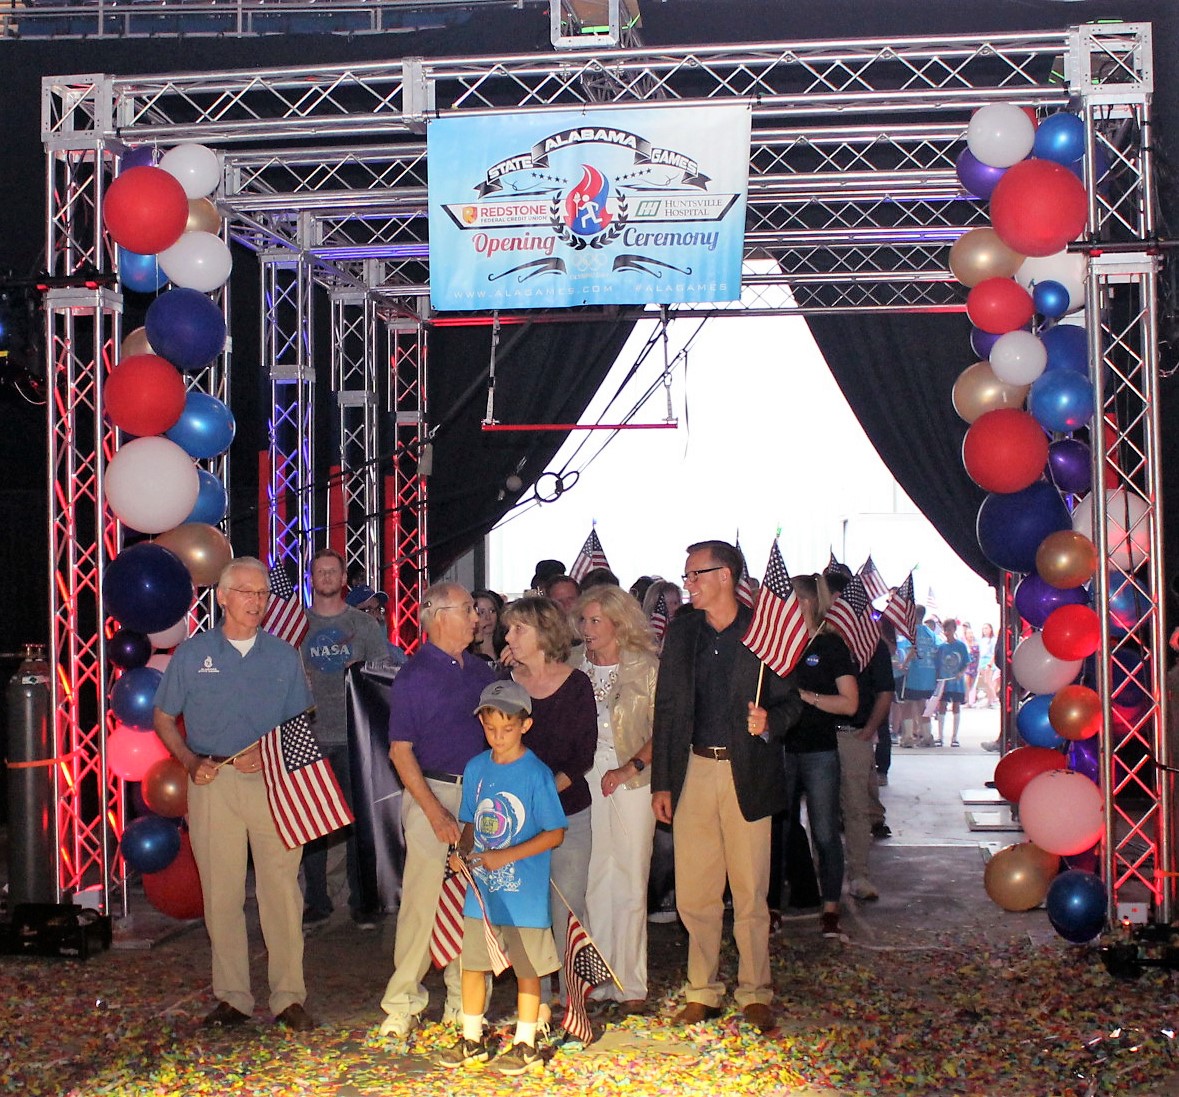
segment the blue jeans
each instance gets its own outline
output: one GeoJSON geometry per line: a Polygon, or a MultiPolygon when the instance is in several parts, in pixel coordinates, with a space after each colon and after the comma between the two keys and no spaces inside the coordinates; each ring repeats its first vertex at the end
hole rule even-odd
{"type": "Polygon", "coordinates": [[[841,894],[844,872],[844,858],[840,830],[840,810],[839,806],[840,772],[838,751],[785,753],[786,795],[789,803],[801,792],[806,796],[808,822],[818,861],[821,896],[824,903],[838,903],[841,894]]]}

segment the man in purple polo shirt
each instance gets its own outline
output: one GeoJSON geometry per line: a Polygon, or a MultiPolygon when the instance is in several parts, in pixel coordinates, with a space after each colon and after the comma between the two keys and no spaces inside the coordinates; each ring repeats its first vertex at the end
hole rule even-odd
{"type": "MultiPolygon", "coordinates": [[[[394,954],[395,969],[380,1003],[386,1014],[380,1034],[402,1037],[412,1031],[429,1000],[422,981],[430,965],[430,942],[443,881],[448,847],[459,840],[461,829],[456,819],[462,793],[461,776],[468,761],[485,749],[484,730],[474,714],[483,688],[495,679],[489,663],[465,651],[473,639],[478,616],[470,593],[458,584],[443,582],[430,587],[422,597],[421,626],[427,641],[394,678],[390,696],[390,756],[403,787],[402,812],[406,851],[394,954]]],[[[443,1018],[458,1019],[461,1007],[460,970],[457,960],[446,968],[447,998],[443,1018]]]]}

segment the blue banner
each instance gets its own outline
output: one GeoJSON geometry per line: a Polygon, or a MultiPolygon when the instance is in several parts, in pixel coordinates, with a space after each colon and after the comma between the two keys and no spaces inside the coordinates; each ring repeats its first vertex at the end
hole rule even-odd
{"type": "Polygon", "coordinates": [[[592,304],[662,304],[733,301],[740,297],[751,122],[750,106],[741,103],[712,106],[674,105],[445,117],[430,121],[427,132],[431,303],[436,310],[546,309],[592,304]]]}

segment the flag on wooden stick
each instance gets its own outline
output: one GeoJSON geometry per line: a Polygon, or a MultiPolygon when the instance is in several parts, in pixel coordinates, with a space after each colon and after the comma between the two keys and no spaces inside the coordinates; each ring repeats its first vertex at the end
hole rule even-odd
{"type": "Polygon", "coordinates": [[[262,768],[270,811],[281,839],[289,850],[333,832],[353,822],[353,816],[345,801],[335,774],[329,762],[324,758],[310,727],[310,719],[307,713],[302,713],[268,732],[260,741],[262,768]]]}
{"type": "Polygon", "coordinates": [[[462,948],[463,926],[463,908],[467,886],[466,881],[459,873],[451,872],[448,867],[443,883],[430,943],[430,955],[435,967],[443,968],[459,957],[462,948]]]}
{"type": "Polygon", "coordinates": [[[843,591],[828,610],[825,620],[844,641],[861,671],[865,668],[872,658],[880,639],[879,627],[874,619],[863,581],[856,575],[846,585],[843,591]]]}
{"type": "Polygon", "coordinates": [[[567,987],[567,1006],[562,1026],[570,1036],[587,1045],[592,1042],[593,1033],[586,1007],[586,1000],[591,990],[599,984],[616,979],[610,967],[576,915],[570,909],[567,924],[564,968],[567,987]]]}
{"type": "Polygon", "coordinates": [[[912,572],[910,572],[905,581],[891,595],[882,612],[882,617],[890,621],[895,627],[898,633],[904,636],[911,642],[915,642],[916,633],[918,624],[912,572]]]}
{"type": "Polygon", "coordinates": [[[306,637],[309,627],[298,592],[283,566],[279,564],[268,569],[270,595],[260,623],[260,627],[295,647],[299,647],[306,637]]]}
{"type": "Polygon", "coordinates": [[[661,593],[649,619],[650,627],[661,647],[669,622],[669,612],[665,596],[661,593]]]}
{"type": "Polygon", "coordinates": [[[869,600],[873,602],[880,598],[886,597],[889,593],[889,588],[875,564],[870,554],[859,570],[858,575],[863,584],[869,600]]]}
{"type": "Polygon", "coordinates": [[[500,942],[494,927],[488,917],[484,900],[470,868],[465,859],[459,859],[459,874],[464,880],[466,886],[474,894],[480,911],[485,942],[494,975],[498,975],[511,966],[511,961],[500,942]]]}
{"type": "Polygon", "coordinates": [[[741,558],[742,566],[741,574],[737,580],[734,592],[738,602],[750,607],[754,606],[756,599],[756,595],[752,584],[746,559],[740,546],[738,538],[735,542],[735,547],[741,558]]]}
{"type": "Polygon", "coordinates": [[[754,610],[753,619],[741,642],[777,674],[784,677],[793,669],[808,643],[808,635],[805,616],[789,579],[776,538],[775,539],[754,610]]]}
{"type": "Polygon", "coordinates": [[[569,573],[571,577],[579,582],[592,570],[596,568],[609,568],[609,564],[595,529],[591,527],[591,531],[576,558],[569,573]]]}

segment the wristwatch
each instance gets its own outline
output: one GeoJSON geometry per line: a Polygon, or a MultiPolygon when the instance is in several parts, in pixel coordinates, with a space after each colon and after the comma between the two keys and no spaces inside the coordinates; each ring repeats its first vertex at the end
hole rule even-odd
{"type": "Polygon", "coordinates": [[[640,758],[636,756],[630,759],[630,763],[635,769],[636,773],[642,774],[646,767],[646,763],[640,758]]]}

